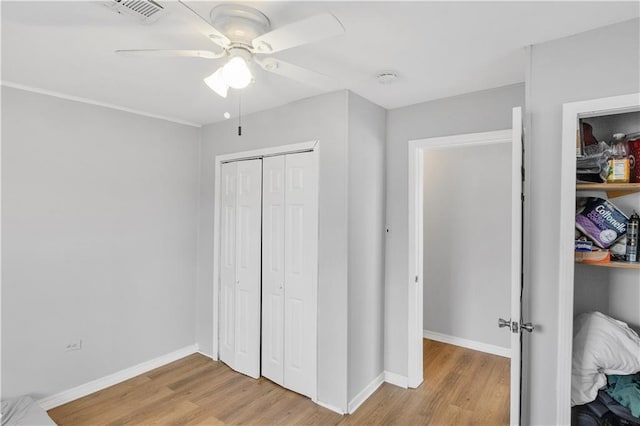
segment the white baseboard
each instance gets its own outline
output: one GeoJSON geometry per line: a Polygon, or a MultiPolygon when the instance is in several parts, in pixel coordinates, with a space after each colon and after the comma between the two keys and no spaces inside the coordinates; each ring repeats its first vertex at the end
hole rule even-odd
{"type": "Polygon", "coordinates": [[[385,371],[384,374],[384,381],[386,382],[402,388],[407,389],[408,387],[408,377],[387,371],[385,371]]]}
{"type": "Polygon", "coordinates": [[[347,414],[343,410],[334,406],[330,404],[325,403],[317,400],[313,400],[316,404],[321,406],[332,411],[341,415],[347,414]]]}
{"type": "Polygon", "coordinates": [[[415,377],[411,380],[408,381],[408,388],[412,388],[413,389],[417,388],[423,383],[424,379],[421,374],[421,376],[417,377],[415,377]]]}
{"type": "Polygon", "coordinates": [[[204,356],[209,358],[214,361],[218,361],[218,358],[211,355],[200,350],[197,350],[197,354],[198,353],[204,356]]]}
{"type": "Polygon", "coordinates": [[[426,330],[423,330],[423,337],[428,339],[463,347],[508,358],[511,358],[511,349],[499,346],[476,341],[466,339],[440,333],[426,330]]]}
{"type": "Polygon", "coordinates": [[[360,405],[370,397],[384,382],[384,378],[385,374],[383,372],[377,377],[368,385],[360,392],[356,395],[348,405],[348,413],[352,414],[358,409],[360,405]]]}
{"type": "Polygon", "coordinates": [[[114,385],[129,379],[187,356],[192,354],[198,352],[198,346],[194,344],[153,359],[81,385],[44,398],[38,401],[39,405],[45,410],[49,410],[56,407],[98,391],[114,385]]]}

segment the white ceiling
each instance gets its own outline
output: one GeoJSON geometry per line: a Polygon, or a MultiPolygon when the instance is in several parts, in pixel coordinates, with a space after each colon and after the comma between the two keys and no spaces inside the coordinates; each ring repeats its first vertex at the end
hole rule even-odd
{"type": "MultiPolygon", "coordinates": [[[[638,2],[356,2],[243,2],[259,9],[269,17],[274,28],[323,11],[331,11],[347,29],[344,35],[278,53],[273,56],[335,78],[341,86],[389,109],[425,101],[524,81],[526,61],[523,47],[563,37],[640,16],[638,2]],[[382,85],[375,80],[376,73],[387,70],[397,71],[400,77],[394,84],[382,85]]],[[[2,1],[2,81],[52,91],[198,124],[220,121],[227,110],[235,117],[238,109],[238,92],[232,92],[227,99],[220,98],[201,81],[219,66],[221,60],[193,58],[132,58],[113,54],[116,49],[212,49],[216,46],[175,16],[165,15],[154,24],[144,24],[126,15],[118,15],[98,2],[18,2],[2,1]]],[[[242,91],[242,114],[259,111],[322,93],[315,89],[253,67],[255,83],[242,91]]],[[[204,17],[218,2],[189,2],[190,6],[204,17]]]]}

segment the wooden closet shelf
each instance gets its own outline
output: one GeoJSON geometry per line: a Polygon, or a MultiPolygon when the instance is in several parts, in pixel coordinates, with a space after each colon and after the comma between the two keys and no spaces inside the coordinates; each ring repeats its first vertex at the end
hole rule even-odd
{"type": "Polygon", "coordinates": [[[576,259],[576,263],[594,266],[601,267],[615,268],[628,269],[640,269],[640,263],[636,262],[632,263],[628,262],[617,261],[613,261],[605,263],[594,263],[578,261],[576,259]]]}
{"type": "Polygon", "coordinates": [[[576,191],[605,191],[611,199],[613,198],[630,194],[640,192],[640,183],[576,183],[576,191]]]}

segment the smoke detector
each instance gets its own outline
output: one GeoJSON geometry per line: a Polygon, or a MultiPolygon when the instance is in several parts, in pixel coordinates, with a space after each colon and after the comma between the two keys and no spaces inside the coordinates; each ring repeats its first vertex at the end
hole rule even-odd
{"type": "Polygon", "coordinates": [[[386,85],[390,84],[394,82],[398,79],[398,73],[393,71],[386,71],[380,73],[376,75],[376,80],[381,84],[386,85]]]}
{"type": "Polygon", "coordinates": [[[152,0],[112,0],[103,4],[118,14],[126,14],[137,18],[144,23],[150,23],[154,22],[167,12],[164,7],[152,0]]]}

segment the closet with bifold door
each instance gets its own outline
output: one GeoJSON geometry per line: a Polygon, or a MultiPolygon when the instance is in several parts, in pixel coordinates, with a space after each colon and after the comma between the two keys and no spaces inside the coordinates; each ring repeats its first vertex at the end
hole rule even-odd
{"type": "Polygon", "coordinates": [[[221,164],[221,194],[219,350],[221,360],[237,371],[255,378],[261,375],[284,387],[313,398],[316,393],[318,232],[318,175],[317,160],[314,152],[302,152],[221,164]]]}

